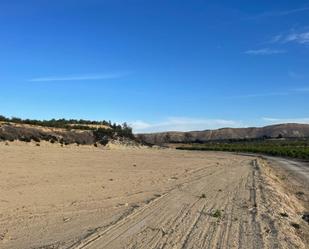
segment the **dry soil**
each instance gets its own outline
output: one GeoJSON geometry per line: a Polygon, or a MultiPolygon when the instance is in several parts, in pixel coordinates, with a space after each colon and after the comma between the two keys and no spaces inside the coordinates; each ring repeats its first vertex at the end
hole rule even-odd
{"type": "Polygon", "coordinates": [[[41,146],[19,143],[0,143],[0,248],[7,249],[96,248],[108,249],[129,248],[161,249],[208,248],[307,248],[309,226],[301,217],[306,210],[308,188],[296,193],[293,185],[287,184],[289,178],[275,169],[269,161],[259,158],[228,153],[181,151],[170,149],[116,149],[106,150],[89,146],[75,146],[63,147],[41,143],[41,146]]]}

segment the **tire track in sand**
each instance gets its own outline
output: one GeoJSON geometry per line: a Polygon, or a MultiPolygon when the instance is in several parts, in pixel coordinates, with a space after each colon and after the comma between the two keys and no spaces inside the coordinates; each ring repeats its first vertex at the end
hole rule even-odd
{"type": "Polygon", "coordinates": [[[136,248],[141,249],[165,249],[176,248],[180,249],[193,248],[264,248],[263,237],[261,230],[261,222],[257,217],[257,176],[255,163],[248,160],[240,162],[236,165],[230,164],[230,168],[218,167],[209,172],[209,168],[198,172],[199,175],[195,176],[172,189],[165,194],[142,207],[106,229],[95,233],[83,240],[74,248],[81,249],[116,249],[121,248],[132,249],[136,248]],[[216,210],[223,212],[218,216],[213,215],[216,210]],[[239,234],[232,238],[231,234],[239,234]]]}

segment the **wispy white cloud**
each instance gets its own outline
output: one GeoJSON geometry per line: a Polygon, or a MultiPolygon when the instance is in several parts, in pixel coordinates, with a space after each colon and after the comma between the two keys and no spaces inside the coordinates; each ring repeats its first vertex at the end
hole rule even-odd
{"type": "Polygon", "coordinates": [[[262,48],[264,49],[250,50],[245,51],[245,54],[252,55],[265,55],[282,54],[287,52],[284,50],[278,50],[267,48],[262,48]]]}
{"type": "Polygon", "coordinates": [[[96,80],[113,79],[120,78],[128,74],[122,72],[122,73],[118,73],[100,74],[90,74],[76,75],[56,76],[41,77],[29,79],[28,81],[33,82],[40,82],[59,81],[73,81],[92,80],[96,80]]]}
{"type": "Polygon", "coordinates": [[[309,11],[309,7],[305,7],[301,8],[297,8],[288,10],[272,11],[262,13],[255,16],[252,18],[256,19],[268,17],[278,17],[285,16],[302,12],[309,11]]]}
{"type": "Polygon", "coordinates": [[[159,122],[154,122],[152,123],[139,120],[131,122],[130,123],[135,133],[159,132],[164,131],[187,131],[198,130],[213,129],[225,127],[238,127],[243,126],[242,122],[233,120],[217,119],[206,119],[198,118],[176,117],[171,117],[159,122]]]}
{"type": "Polygon", "coordinates": [[[289,89],[288,90],[280,92],[271,92],[257,93],[238,95],[226,97],[226,99],[244,99],[268,97],[285,96],[300,94],[305,94],[309,93],[309,87],[303,87],[299,88],[289,89]]]}
{"type": "Polygon", "coordinates": [[[292,33],[286,36],[284,41],[287,42],[296,42],[300,44],[309,44],[309,32],[304,32],[302,33],[292,33]]]}
{"type": "Polygon", "coordinates": [[[238,95],[227,97],[227,99],[240,99],[253,98],[266,97],[281,96],[285,96],[290,95],[290,92],[270,92],[268,93],[260,93],[248,94],[238,95]]]}
{"type": "Polygon", "coordinates": [[[309,122],[309,118],[278,118],[264,117],[261,119],[265,122],[272,124],[290,123],[301,123],[308,124],[309,122]]]}
{"type": "Polygon", "coordinates": [[[134,130],[135,131],[140,131],[147,130],[154,127],[155,126],[157,125],[152,123],[149,123],[141,120],[137,120],[130,123],[130,124],[134,130]]]}
{"type": "Polygon", "coordinates": [[[287,34],[280,34],[273,37],[270,42],[273,43],[297,43],[303,45],[309,45],[309,31],[300,32],[296,32],[294,31],[287,34]]]}

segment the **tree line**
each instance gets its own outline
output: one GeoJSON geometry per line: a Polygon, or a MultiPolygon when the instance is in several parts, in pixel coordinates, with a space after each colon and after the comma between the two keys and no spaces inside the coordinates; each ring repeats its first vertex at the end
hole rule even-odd
{"type": "Polygon", "coordinates": [[[60,128],[71,130],[71,129],[86,130],[92,130],[96,138],[101,138],[106,137],[110,138],[116,136],[121,137],[125,137],[129,138],[134,139],[134,135],[133,134],[132,129],[127,123],[123,123],[122,125],[103,120],[104,121],[93,121],[81,119],[56,119],[46,120],[24,119],[18,118],[16,117],[8,118],[0,114],[0,122],[4,122],[20,124],[25,124],[45,127],[60,128]],[[102,125],[108,128],[98,127],[94,127],[90,125],[102,125]]]}

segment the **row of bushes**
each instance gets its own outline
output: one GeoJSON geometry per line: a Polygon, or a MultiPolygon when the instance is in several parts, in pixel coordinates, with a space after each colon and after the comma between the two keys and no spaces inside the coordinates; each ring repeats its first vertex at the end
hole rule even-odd
{"type": "Polygon", "coordinates": [[[72,128],[73,123],[74,124],[74,128],[83,129],[89,130],[92,129],[91,127],[86,125],[101,125],[112,126],[116,126],[116,124],[112,125],[111,121],[107,122],[108,121],[92,121],[80,119],[79,120],[75,119],[68,119],[70,120],[62,119],[41,120],[25,119],[18,118],[16,117],[8,118],[4,116],[0,115],[0,121],[5,122],[9,122],[21,124],[25,124],[41,126],[47,127],[64,128],[72,128]]]}
{"type": "Polygon", "coordinates": [[[271,140],[273,141],[249,142],[226,142],[216,143],[198,144],[194,144],[176,147],[178,148],[176,149],[194,150],[220,151],[242,152],[257,153],[270,155],[275,156],[287,157],[305,159],[309,159],[309,140],[302,140],[296,141],[298,140],[288,141],[279,141],[271,140]]]}

